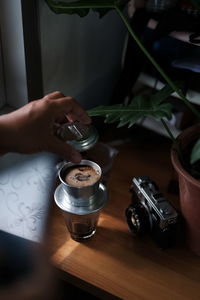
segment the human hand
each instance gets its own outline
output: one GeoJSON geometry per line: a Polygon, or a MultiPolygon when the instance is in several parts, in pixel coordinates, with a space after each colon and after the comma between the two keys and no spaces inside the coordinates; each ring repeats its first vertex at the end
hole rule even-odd
{"type": "Polygon", "coordinates": [[[81,155],[72,147],[55,136],[54,129],[55,122],[61,124],[67,122],[79,121],[85,124],[91,123],[91,120],[83,108],[71,97],[66,97],[60,92],[54,92],[45,96],[41,99],[33,101],[19,109],[11,113],[0,116],[0,152],[3,154],[10,152],[27,153],[27,154],[40,152],[43,151],[55,153],[65,159],[77,163],[81,161],[81,155]]]}

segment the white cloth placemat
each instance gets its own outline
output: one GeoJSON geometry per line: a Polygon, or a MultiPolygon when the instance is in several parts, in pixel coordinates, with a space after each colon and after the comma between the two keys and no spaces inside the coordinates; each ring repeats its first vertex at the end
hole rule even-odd
{"type": "Polygon", "coordinates": [[[0,229],[5,231],[30,240],[39,242],[43,236],[47,219],[50,203],[53,198],[53,192],[55,188],[55,181],[57,173],[56,166],[58,159],[55,155],[48,153],[43,153],[31,155],[24,155],[13,153],[8,154],[0,157],[0,229]]]}

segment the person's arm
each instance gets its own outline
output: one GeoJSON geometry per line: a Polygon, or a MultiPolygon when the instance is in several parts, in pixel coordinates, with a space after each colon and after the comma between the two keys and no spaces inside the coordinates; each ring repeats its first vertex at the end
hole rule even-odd
{"type": "Polygon", "coordinates": [[[19,109],[11,113],[0,116],[0,153],[3,154],[10,152],[27,153],[34,153],[43,151],[55,153],[65,159],[75,162],[79,162],[81,159],[80,153],[70,146],[56,137],[54,133],[54,127],[55,123],[62,123],[72,121],[79,121],[84,124],[88,124],[92,121],[83,108],[71,97],[66,97],[60,92],[54,92],[45,96],[41,99],[33,101],[19,109]]]}

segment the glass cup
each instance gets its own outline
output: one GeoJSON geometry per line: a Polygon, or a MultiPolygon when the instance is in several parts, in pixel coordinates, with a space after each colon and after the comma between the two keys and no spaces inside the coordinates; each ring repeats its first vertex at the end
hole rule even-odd
{"type": "Polygon", "coordinates": [[[72,239],[76,241],[81,241],[86,240],[90,238],[95,234],[98,221],[100,213],[100,211],[99,211],[83,215],[79,215],[67,212],[64,212],[63,214],[65,221],[65,223],[70,234],[72,239]]]}
{"type": "Polygon", "coordinates": [[[100,212],[107,200],[107,192],[105,186],[101,182],[101,177],[102,173],[99,165],[92,161],[86,160],[82,160],[78,165],[70,162],[65,164],[59,171],[59,178],[61,183],[56,190],[54,196],[56,204],[61,208],[65,221],[67,227],[72,239],[79,241],[85,240],[91,237],[95,234],[100,212]]]}

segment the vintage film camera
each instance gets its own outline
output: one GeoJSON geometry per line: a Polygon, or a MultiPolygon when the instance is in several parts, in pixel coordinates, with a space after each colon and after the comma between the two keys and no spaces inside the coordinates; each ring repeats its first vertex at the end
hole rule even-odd
{"type": "Polygon", "coordinates": [[[138,177],[134,177],[132,180],[131,192],[132,194],[132,201],[130,205],[125,212],[127,222],[130,229],[134,234],[140,236],[146,233],[150,234],[152,238],[160,248],[166,248],[170,247],[174,245],[176,240],[176,232],[178,220],[178,215],[176,211],[173,207],[165,198],[160,192],[156,184],[149,177],[145,176],[138,177]]]}

